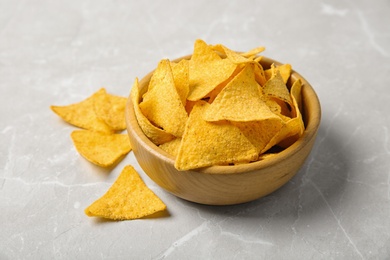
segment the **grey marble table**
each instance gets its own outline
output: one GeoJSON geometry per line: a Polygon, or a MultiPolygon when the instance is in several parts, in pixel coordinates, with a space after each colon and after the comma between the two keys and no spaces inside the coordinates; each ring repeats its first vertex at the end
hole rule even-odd
{"type": "Polygon", "coordinates": [[[288,1],[103,1],[0,0],[0,259],[390,259],[390,34],[390,2],[385,0],[371,1],[288,1]],[[49,110],[50,105],[64,105],[80,101],[103,86],[113,94],[127,96],[135,77],[141,77],[154,68],[160,59],[178,57],[190,53],[197,37],[211,44],[222,43],[235,50],[248,50],[263,44],[268,50],[263,54],[285,63],[289,63],[313,85],[321,101],[323,113],[317,142],[305,165],[294,178],[279,190],[264,198],[241,205],[221,207],[199,205],[181,200],[167,193],[151,181],[140,168],[131,152],[115,169],[104,170],[89,163],[79,155],[73,146],[69,134],[74,129],[49,110]],[[100,221],[86,216],[83,209],[104,193],[127,163],[134,165],[148,186],[168,205],[168,217],[118,222],[100,221]]]}

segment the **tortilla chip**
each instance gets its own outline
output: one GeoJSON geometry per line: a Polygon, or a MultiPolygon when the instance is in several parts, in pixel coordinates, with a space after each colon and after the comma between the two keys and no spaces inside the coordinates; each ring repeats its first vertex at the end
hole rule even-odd
{"type": "Polygon", "coordinates": [[[214,123],[203,120],[204,114],[210,105],[206,102],[200,100],[194,107],[189,117],[185,132],[175,163],[175,167],[179,170],[186,170],[215,165],[224,165],[234,163],[249,162],[258,159],[258,150],[242,133],[240,129],[228,122],[220,122],[214,123]]]}
{"type": "Polygon", "coordinates": [[[279,118],[271,118],[273,119],[268,119],[260,121],[242,122],[232,122],[232,124],[238,128],[242,133],[253,145],[257,150],[258,154],[262,154],[272,147],[265,149],[275,135],[278,134],[284,125],[284,121],[279,118]]]}
{"type": "Polygon", "coordinates": [[[64,120],[70,124],[81,128],[96,131],[107,133],[112,133],[113,129],[97,116],[94,109],[95,100],[99,98],[99,91],[81,102],[65,106],[51,106],[52,111],[54,112],[64,120]]]}
{"type": "Polygon", "coordinates": [[[87,130],[76,130],[71,133],[71,137],[75,146],[76,150],[86,159],[91,162],[99,166],[104,167],[108,167],[114,165],[120,161],[126,154],[130,152],[131,148],[130,142],[127,134],[109,134],[98,132],[91,131],[87,130]]]}
{"type": "Polygon", "coordinates": [[[155,126],[144,116],[139,107],[139,102],[140,98],[139,91],[139,83],[138,78],[136,78],[133,85],[130,96],[132,101],[134,110],[138,123],[140,127],[144,133],[153,143],[157,145],[165,143],[170,141],[174,139],[175,137],[171,134],[155,126]]]}
{"type": "Polygon", "coordinates": [[[125,114],[125,110],[127,98],[119,96],[108,94],[104,88],[102,88],[96,93],[96,97],[94,100],[94,109],[96,114],[98,118],[102,120],[115,131],[121,131],[126,129],[125,114]]]}
{"type": "Polygon", "coordinates": [[[179,95],[183,105],[184,107],[186,104],[186,102],[189,91],[189,60],[182,59],[179,63],[171,63],[171,65],[175,86],[177,91],[179,95]]]}
{"type": "Polygon", "coordinates": [[[193,53],[191,57],[191,63],[195,62],[196,63],[206,63],[210,61],[220,60],[222,59],[213,49],[211,45],[210,47],[207,43],[200,39],[197,39],[194,44],[193,53]]]}
{"type": "Polygon", "coordinates": [[[267,81],[263,88],[263,93],[268,96],[273,97],[285,102],[291,106],[292,106],[292,100],[288,89],[285,83],[284,82],[282,77],[279,71],[277,71],[275,75],[270,79],[267,81]]]}
{"type": "Polygon", "coordinates": [[[212,90],[220,84],[226,81],[232,75],[235,70],[237,65],[226,59],[203,63],[191,63],[190,70],[190,90],[187,99],[192,101],[196,101],[206,97],[212,90]]]}
{"type": "Polygon", "coordinates": [[[291,74],[292,70],[292,66],[289,64],[285,64],[277,66],[274,65],[276,64],[272,64],[270,69],[265,70],[265,74],[266,78],[267,81],[275,76],[276,76],[277,72],[280,72],[281,75],[284,83],[286,84],[291,74]]]}
{"type": "Polygon", "coordinates": [[[184,133],[184,129],[188,116],[181,99],[176,89],[169,60],[162,60],[153,74],[148,91],[144,94],[143,99],[139,106],[143,114],[153,123],[167,132],[177,137],[181,137],[184,133]]]}
{"type": "Polygon", "coordinates": [[[166,206],[145,184],[137,172],[132,166],[128,165],[123,170],[115,182],[103,196],[94,202],[88,207],[85,210],[85,214],[91,217],[100,217],[115,220],[130,220],[137,219],[152,215],[154,213],[166,210],[166,206]]]}
{"type": "Polygon", "coordinates": [[[260,63],[257,63],[256,61],[254,70],[256,81],[257,81],[259,85],[263,87],[265,85],[266,81],[265,73],[263,68],[260,63]]]}
{"type": "Polygon", "coordinates": [[[301,95],[302,83],[300,79],[297,79],[293,84],[290,90],[290,93],[293,100],[295,99],[294,105],[292,110],[293,114],[293,118],[294,117],[298,116],[299,111],[302,111],[302,100],[301,95]]]}
{"type": "Polygon", "coordinates": [[[158,146],[162,149],[169,154],[175,157],[177,156],[181,142],[181,138],[177,138],[158,146]]]}
{"type": "Polygon", "coordinates": [[[219,121],[223,120],[238,121],[256,121],[268,119],[279,119],[275,114],[271,112],[267,105],[263,101],[259,90],[259,86],[255,79],[254,68],[253,64],[247,64],[241,72],[230,82],[227,85],[218,95],[206,111],[204,116],[204,120],[209,121],[219,121]]]}

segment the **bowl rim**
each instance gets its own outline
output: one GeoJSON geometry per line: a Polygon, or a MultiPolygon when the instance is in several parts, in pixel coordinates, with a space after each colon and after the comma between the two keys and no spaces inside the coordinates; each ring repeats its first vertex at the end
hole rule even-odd
{"type": "MultiPolygon", "coordinates": [[[[299,139],[291,145],[279,152],[274,156],[266,157],[261,160],[249,163],[234,165],[218,165],[183,171],[176,170],[182,172],[195,172],[203,174],[218,175],[242,174],[267,168],[289,158],[297,153],[310,143],[313,138],[315,138],[321,121],[321,107],[319,99],[315,91],[311,85],[303,76],[292,68],[290,79],[294,81],[301,78],[302,84],[303,106],[310,107],[310,117],[308,118],[303,114],[305,125],[305,130],[299,139]]],[[[149,152],[174,168],[175,158],[156,145],[145,135],[140,127],[136,118],[130,93],[126,104],[125,113],[126,124],[128,133],[132,132],[134,136],[142,146],[146,148],[149,152]]],[[[283,63],[267,57],[263,55],[260,61],[263,67],[268,67],[273,63],[276,65],[282,65],[283,63]]],[[[139,82],[139,87],[148,83],[154,70],[144,76],[139,82]]],[[[171,60],[177,62],[183,59],[190,59],[192,55],[187,55],[171,60]]],[[[144,92],[142,86],[139,91],[142,95],[144,92]]]]}

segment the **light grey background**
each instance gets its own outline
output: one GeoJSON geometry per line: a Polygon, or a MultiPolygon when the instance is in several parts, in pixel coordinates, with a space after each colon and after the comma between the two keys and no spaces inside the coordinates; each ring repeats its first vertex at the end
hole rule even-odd
{"type": "Polygon", "coordinates": [[[294,1],[290,0],[274,1],[104,1],[0,0],[0,244],[0,259],[390,259],[390,121],[389,117],[390,83],[390,2],[385,0],[371,1],[294,1]],[[153,183],[140,169],[131,153],[113,170],[104,170],[90,164],[75,151],[69,135],[75,128],[65,123],[48,109],[50,105],[64,105],[80,101],[103,86],[112,94],[127,96],[135,77],[141,77],[154,68],[161,58],[176,58],[190,53],[197,37],[211,44],[222,43],[235,50],[247,50],[262,45],[267,47],[265,55],[285,63],[289,63],[313,85],[322,103],[323,117],[315,147],[303,168],[287,185],[265,198],[242,205],[223,207],[202,206],[181,200],[167,193],[153,183]],[[126,164],[134,165],[150,188],[167,204],[170,216],[165,218],[117,222],[100,221],[84,215],[83,210],[106,191],[126,164]]]}

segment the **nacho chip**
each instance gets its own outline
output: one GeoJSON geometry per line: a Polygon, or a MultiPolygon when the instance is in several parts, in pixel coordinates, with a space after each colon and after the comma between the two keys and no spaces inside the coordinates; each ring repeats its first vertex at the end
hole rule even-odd
{"type": "Polygon", "coordinates": [[[143,99],[139,106],[142,112],[151,122],[165,130],[167,132],[177,137],[181,137],[184,133],[184,129],[188,116],[181,99],[176,89],[169,60],[161,60],[157,68],[154,72],[150,84],[150,89],[144,94],[143,99]]]}
{"type": "Polygon", "coordinates": [[[229,79],[230,75],[232,75],[235,70],[237,65],[226,59],[203,63],[190,63],[190,90],[187,99],[192,101],[196,101],[206,97],[213,89],[224,82],[229,79]]]}
{"type": "Polygon", "coordinates": [[[290,91],[291,96],[294,102],[294,98],[295,100],[292,112],[293,112],[293,117],[299,116],[298,115],[299,111],[302,111],[302,100],[301,95],[302,83],[300,79],[297,79],[293,84],[290,91]]]}
{"type": "Polygon", "coordinates": [[[97,116],[94,109],[94,104],[96,99],[98,99],[98,91],[91,96],[81,102],[65,106],[51,106],[52,111],[54,112],[64,120],[70,124],[80,128],[102,132],[109,133],[113,132],[113,129],[97,116]]]}
{"type": "Polygon", "coordinates": [[[104,167],[109,167],[119,162],[126,154],[130,152],[131,148],[130,142],[127,134],[109,134],[97,132],[86,130],[76,130],[71,133],[71,137],[76,149],[84,158],[93,163],[99,166],[104,167]]]}
{"type": "Polygon", "coordinates": [[[260,63],[257,63],[256,61],[254,70],[256,81],[257,81],[259,85],[263,87],[265,85],[266,81],[265,73],[263,68],[260,63]]]}
{"type": "Polygon", "coordinates": [[[177,138],[173,140],[165,143],[159,146],[162,149],[169,154],[175,157],[177,156],[181,142],[181,138],[177,138]]]}
{"type": "Polygon", "coordinates": [[[232,63],[236,64],[240,64],[255,63],[254,59],[258,53],[259,53],[265,50],[265,48],[263,47],[258,47],[249,51],[250,52],[243,53],[239,53],[232,50],[221,44],[218,44],[211,47],[222,54],[226,55],[227,59],[229,59],[232,63]]]}
{"type": "Polygon", "coordinates": [[[209,93],[219,85],[226,81],[233,73],[236,69],[237,65],[233,63],[228,59],[223,59],[208,45],[202,41],[198,41],[195,43],[194,52],[190,61],[189,74],[190,88],[189,93],[187,99],[191,101],[196,101],[206,97],[209,93]]]}
{"type": "Polygon", "coordinates": [[[215,165],[226,165],[232,163],[249,162],[258,159],[258,150],[242,133],[240,129],[228,122],[220,122],[214,123],[203,120],[204,114],[210,105],[206,102],[200,100],[194,107],[189,117],[185,132],[175,162],[175,167],[179,170],[186,170],[215,165]]]}
{"type": "Polygon", "coordinates": [[[279,118],[271,118],[273,119],[268,119],[260,121],[240,122],[232,122],[232,124],[238,128],[242,133],[253,145],[257,150],[258,154],[262,154],[272,147],[272,146],[266,149],[267,146],[275,135],[278,134],[284,125],[284,121],[279,118]]]}
{"type": "Polygon", "coordinates": [[[94,109],[96,114],[98,118],[102,120],[115,131],[121,131],[126,129],[125,116],[125,108],[127,100],[125,97],[117,96],[107,93],[105,89],[101,88],[95,95],[94,104],[94,109]]]}
{"type": "Polygon", "coordinates": [[[210,61],[221,60],[222,58],[213,50],[212,46],[208,45],[207,43],[200,39],[197,39],[194,44],[194,48],[193,53],[191,57],[191,62],[194,63],[206,63],[210,61]]]}
{"type": "Polygon", "coordinates": [[[184,107],[186,104],[186,102],[189,91],[189,60],[182,59],[179,63],[173,63],[172,61],[171,65],[174,81],[176,89],[179,95],[183,105],[184,107]]]}
{"type": "Polygon", "coordinates": [[[275,114],[271,112],[267,105],[263,101],[259,90],[259,86],[255,79],[254,68],[253,64],[247,64],[243,70],[221,91],[206,111],[204,116],[204,120],[209,121],[219,121],[223,120],[238,121],[256,121],[268,119],[279,119],[275,114]]]}
{"type": "Polygon", "coordinates": [[[263,88],[263,93],[268,96],[273,97],[285,102],[291,106],[292,106],[292,100],[288,89],[285,83],[284,82],[282,77],[279,71],[276,71],[276,74],[272,78],[267,81],[263,88]]]}
{"type": "Polygon", "coordinates": [[[289,120],[285,122],[285,123],[280,130],[270,141],[267,145],[261,152],[262,153],[263,153],[275,145],[278,145],[284,148],[288,147],[289,146],[299,138],[299,137],[302,133],[302,122],[301,118],[296,117],[289,120]]]}
{"type": "Polygon", "coordinates": [[[139,91],[139,83],[138,78],[136,78],[133,85],[130,96],[132,101],[134,110],[138,123],[140,127],[144,133],[153,143],[157,145],[162,144],[166,142],[168,142],[175,138],[173,135],[155,126],[144,116],[139,107],[139,102],[140,98],[139,91]]]}
{"type": "Polygon", "coordinates": [[[272,64],[270,69],[264,71],[265,73],[266,79],[267,81],[275,76],[276,76],[277,72],[280,72],[281,75],[284,83],[286,84],[291,74],[292,70],[292,66],[289,64],[284,64],[277,66],[274,65],[276,64],[272,64]]]}
{"type": "Polygon", "coordinates": [[[292,110],[293,114],[293,118],[285,118],[285,123],[281,129],[278,134],[275,135],[265,149],[268,149],[275,145],[285,148],[289,146],[295,142],[304,132],[305,128],[302,116],[299,107],[297,100],[301,100],[301,93],[302,85],[300,80],[296,80],[291,88],[291,95],[293,103],[292,110]]]}
{"type": "Polygon", "coordinates": [[[264,51],[265,51],[265,47],[261,46],[254,48],[246,52],[240,54],[243,56],[246,57],[256,56],[260,53],[264,51]]]}
{"type": "Polygon", "coordinates": [[[122,171],[118,178],[105,194],[85,209],[85,215],[92,217],[100,217],[115,220],[130,220],[142,218],[164,210],[166,209],[166,205],[147,187],[137,172],[132,166],[128,165],[122,171]]]}

